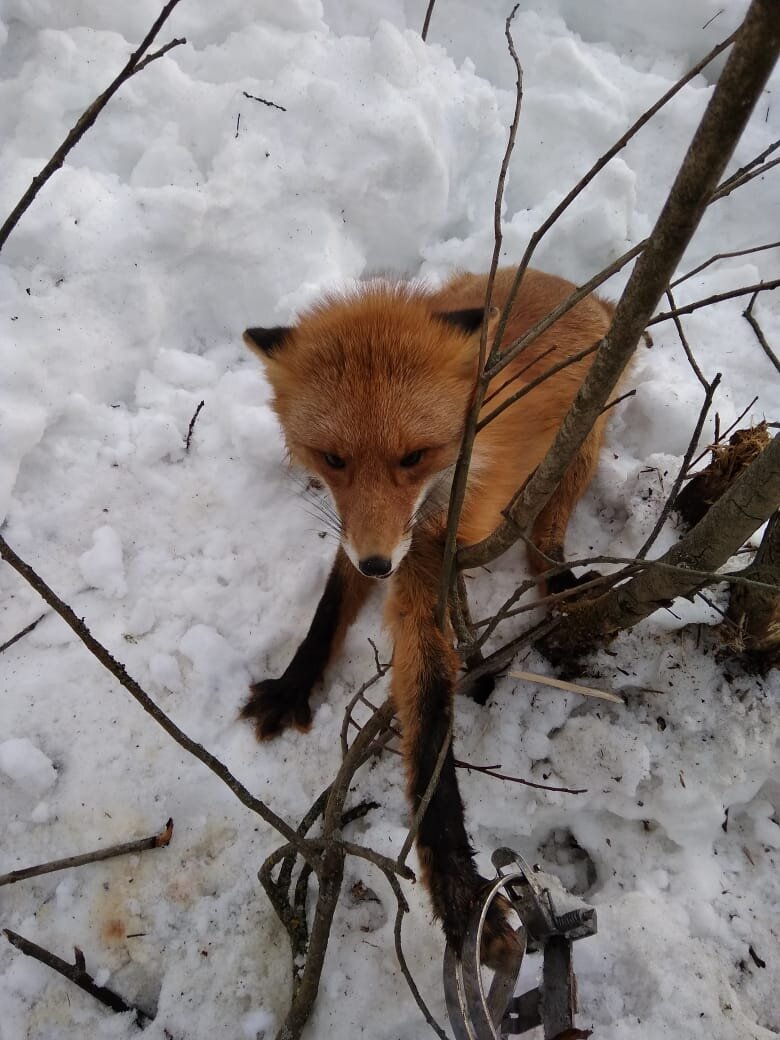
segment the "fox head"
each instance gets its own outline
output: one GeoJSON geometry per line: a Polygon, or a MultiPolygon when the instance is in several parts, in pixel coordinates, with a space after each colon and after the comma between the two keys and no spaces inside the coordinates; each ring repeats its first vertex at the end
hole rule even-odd
{"type": "Polygon", "coordinates": [[[383,579],[394,572],[410,547],[414,526],[445,509],[477,370],[483,309],[437,312],[424,292],[402,285],[369,283],[351,295],[329,297],[305,313],[293,327],[251,328],[244,333],[245,342],[262,360],[275,395],[273,401],[293,461],[317,475],[328,486],[338,512],[342,545],[350,560],[364,575],[383,579]]]}

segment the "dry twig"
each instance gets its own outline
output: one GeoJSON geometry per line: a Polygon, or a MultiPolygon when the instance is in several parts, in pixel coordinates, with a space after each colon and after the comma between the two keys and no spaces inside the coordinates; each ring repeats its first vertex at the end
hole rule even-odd
{"type": "MultiPolygon", "coordinates": [[[[485,373],[488,364],[487,343],[489,320],[491,314],[493,286],[498,268],[503,237],[501,219],[504,186],[515,141],[521,111],[523,94],[523,72],[515,49],[511,31],[511,24],[519,5],[515,5],[505,21],[505,33],[510,54],[515,65],[516,77],[515,107],[497,185],[494,204],[494,248],[488,277],[480,343],[479,360],[473,400],[468,414],[453,478],[449,503],[442,561],[436,624],[444,630],[448,611],[457,547],[457,534],[466,493],[470,462],[478,426],[479,415],[488,385],[485,373]]],[[[493,342],[489,361],[493,362],[500,340],[498,333],[493,342]]],[[[503,315],[508,316],[508,304],[503,315]]]]}
{"type": "Polygon", "coordinates": [[[163,831],[149,837],[96,850],[92,852],[43,863],[32,867],[16,869],[0,876],[0,886],[6,885],[30,878],[91,863],[151,849],[168,847],[173,833],[173,820],[169,818],[163,831]]]}
{"type": "Polygon", "coordinates": [[[74,948],[74,964],[70,964],[51,952],[9,929],[3,929],[3,933],[10,943],[23,953],[37,960],[56,971],[109,1008],[118,1013],[135,1012],[137,1025],[143,1027],[154,1019],[154,1015],[126,1001],[111,989],[96,984],[94,979],[86,970],[84,954],[78,947],[74,948]]]}
{"type": "Polygon", "coordinates": [[[427,36],[435,2],[435,0],[429,0],[428,6],[426,12],[423,25],[421,32],[421,37],[423,41],[427,41],[427,36]]]}
{"type": "Polygon", "coordinates": [[[39,623],[47,616],[48,611],[40,614],[40,616],[2,644],[0,644],[0,654],[8,649],[36,628],[39,623]]]}
{"type": "Polygon", "coordinates": [[[205,405],[205,401],[201,399],[190,421],[185,443],[185,452],[189,452],[194,428],[196,422],[202,409],[205,405]]]}
{"type": "Polygon", "coordinates": [[[777,371],[780,372],[780,361],[770,346],[758,321],[753,314],[753,308],[759,291],[753,294],[747,309],[742,313],[753,330],[763,350],[777,371]]]}

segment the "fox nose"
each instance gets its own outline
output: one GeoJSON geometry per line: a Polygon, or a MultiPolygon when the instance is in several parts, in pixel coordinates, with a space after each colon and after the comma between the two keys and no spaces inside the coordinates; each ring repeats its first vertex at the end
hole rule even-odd
{"type": "Polygon", "coordinates": [[[392,569],[392,564],[390,559],[378,556],[372,556],[359,561],[359,570],[365,575],[371,577],[380,578],[387,577],[390,573],[392,569]]]}

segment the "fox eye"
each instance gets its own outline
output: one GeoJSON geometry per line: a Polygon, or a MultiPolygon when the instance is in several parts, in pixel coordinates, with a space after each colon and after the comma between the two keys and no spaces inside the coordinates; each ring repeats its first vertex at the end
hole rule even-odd
{"type": "Polygon", "coordinates": [[[341,456],[331,453],[324,453],[324,458],[327,465],[333,469],[344,469],[346,465],[346,461],[341,456]]]}
{"type": "Polygon", "coordinates": [[[400,461],[400,465],[405,468],[411,468],[416,466],[421,461],[423,454],[423,450],[416,450],[405,455],[400,461]]]}

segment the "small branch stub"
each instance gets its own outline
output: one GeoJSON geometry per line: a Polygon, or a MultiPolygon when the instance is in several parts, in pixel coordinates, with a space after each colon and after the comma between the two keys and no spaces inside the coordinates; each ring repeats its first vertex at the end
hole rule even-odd
{"type": "Polygon", "coordinates": [[[51,952],[9,929],[3,929],[3,933],[10,943],[26,955],[31,957],[51,968],[115,1012],[120,1013],[131,1011],[135,1013],[137,1024],[142,1028],[154,1019],[154,1015],[128,1002],[118,994],[107,987],[97,985],[93,977],[87,972],[84,954],[78,947],[74,947],[74,963],[70,964],[51,952]]]}

